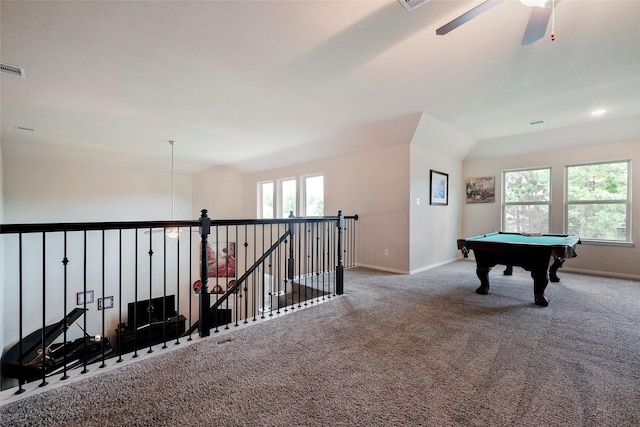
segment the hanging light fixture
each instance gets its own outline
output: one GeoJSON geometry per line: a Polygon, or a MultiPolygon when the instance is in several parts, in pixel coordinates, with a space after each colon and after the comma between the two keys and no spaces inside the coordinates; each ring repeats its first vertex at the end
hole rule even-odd
{"type": "MultiPolygon", "coordinates": [[[[171,220],[174,221],[175,198],[174,175],[174,145],[175,141],[169,140],[171,147],[171,220]]],[[[175,239],[179,236],[179,228],[175,227],[172,227],[168,229],[167,228],[166,233],[167,237],[175,239]]]]}

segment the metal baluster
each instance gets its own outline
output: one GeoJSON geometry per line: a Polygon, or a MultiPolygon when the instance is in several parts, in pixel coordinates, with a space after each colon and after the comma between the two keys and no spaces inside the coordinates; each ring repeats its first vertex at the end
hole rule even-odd
{"type": "Polygon", "coordinates": [[[103,228],[101,235],[102,241],[102,284],[101,282],[102,287],[101,291],[102,301],[102,323],[100,344],[102,353],[101,358],[102,358],[102,362],[99,368],[103,368],[107,366],[105,362],[105,347],[104,343],[105,337],[105,309],[104,305],[105,301],[105,261],[106,257],[105,250],[105,231],[103,228]]]}
{"type": "MultiPolygon", "coordinates": [[[[63,267],[63,310],[66,319],[67,308],[68,274],[68,263],[69,261],[67,257],[67,231],[64,231],[63,236],[63,257],[62,261],[63,267]]],[[[67,374],[67,346],[63,344],[63,375],[60,380],[68,379],[69,377],[67,374]]],[[[63,326],[63,343],[67,343],[67,334],[68,326],[65,321],[65,323],[63,326]]]]}
{"type": "Polygon", "coordinates": [[[23,372],[24,363],[23,362],[23,303],[22,305],[23,297],[23,250],[22,233],[19,233],[19,242],[18,246],[19,252],[19,273],[18,271],[19,279],[19,317],[18,321],[19,325],[19,358],[18,362],[19,366],[18,370],[20,378],[19,381],[19,387],[15,394],[22,394],[26,390],[22,387],[25,383],[23,372]]]}
{"type": "Polygon", "coordinates": [[[117,363],[121,363],[123,361],[122,354],[122,333],[124,328],[121,327],[122,323],[122,227],[118,231],[118,247],[119,252],[118,261],[119,265],[118,280],[118,331],[116,336],[119,339],[117,344],[118,350],[118,356],[117,363]]]}
{"type": "Polygon", "coordinates": [[[152,313],[154,309],[151,304],[152,294],[152,277],[153,273],[152,266],[153,265],[152,258],[154,253],[152,247],[153,238],[152,240],[153,231],[150,227],[149,232],[149,248],[148,252],[149,260],[149,295],[147,311],[148,313],[147,320],[149,323],[147,337],[148,335],[148,341],[149,347],[147,353],[153,353],[152,342],[152,329],[150,325],[152,317],[152,313]]]}
{"type": "MultiPolygon", "coordinates": [[[[193,275],[192,268],[192,264],[193,264],[192,260],[193,244],[192,240],[193,230],[191,226],[189,228],[189,273],[188,278],[189,276],[189,281],[192,280],[193,275]]],[[[189,297],[189,325],[193,325],[192,314],[192,305],[191,288],[188,293],[189,297]]],[[[193,340],[191,331],[189,332],[189,336],[187,341],[191,341],[193,340]]]]}
{"type": "Polygon", "coordinates": [[[138,358],[138,342],[137,338],[138,314],[138,256],[139,258],[138,251],[138,239],[139,231],[136,227],[135,232],[135,247],[134,284],[134,319],[128,319],[130,327],[133,320],[133,330],[134,354],[132,358],[138,358]]]}
{"type": "MultiPolygon", "coordinates": [[[[166,225],[163,229],[163,288],[162,311],[162,321],[163,343],[162,349],[167,349],[167,317],[168,317],[166,309],[167,299],[167,233],[167,228],[166,225]]],[[[150,328],[151,331],[151,325],[150,328]]]]}
{"type": "MultiPolygon", "coordinates": [[[[85,356],[87,353],[86,331],[87,329],[87,288],[87,230],[84,230],[83,233],[83,308],[84,312],[83,321],[83,330],[84,336],[83,349],[85,356]]],[[[83,361],[83,369],[80,373],[84,374],[88,372],[86,358],[83,361]]]]}
{"type": "MultiPolygon", "coordinates": [[[[275,266],[277,280],[275,281],[276,287],[276,295],[277,305],[276,314],[280,314],[280,289],[281,269],[282,271],[281,264],[281,245],[278,245],[276,252],[276,268],[275,266]]],[[[280,229],[280,225],[277,225],[277,231],[276,233],[279,237],[281,232],[280,229]]],[[[286,294],[285,297],[286,299],[286,294]]]]}
{"type": "Polygon", "coordinates": [[[181,236],[180,227],[176,227],[178,231],[176,241],[176,283],[176,311],[175,320],[176,336],[176,340],[175,345],[180,344],[180,314],[180,262],[180,250],[181,236]]]}
{"type": "MultiPolygon", "coordinates": [[[[273,317],[273,308],[274,286],[274,282],[273,259],[273,255],[271,252],[268,257],[268,268],[270,280],[269,287],[269,317],[273,317]]],[[[271,247],[273,243],[273,225],[271,222],[269,225],[269,247],[271,247]]]]}

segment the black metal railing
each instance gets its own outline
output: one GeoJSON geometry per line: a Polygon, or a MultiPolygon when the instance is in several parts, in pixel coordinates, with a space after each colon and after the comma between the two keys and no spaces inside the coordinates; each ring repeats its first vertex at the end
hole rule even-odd
{"type": "Polygon", "coordinates": [[[124,356],[137,357],[139,351],[153,352],[157,347],[192,339],[196,329],[201,336],[311,305],[343,292],[343,269],[355,266],[355,216],[318,217],[251,220],[211,220],[203,209],[201,219],[194,221],[111,222],[91,223],[17,224],[0,226],[4,247],[5,291],[4,322],[15,326],[5,337],[2,359],[2,389],[18,386],[16,393],[22,393],[26,382],[39,380],[42,387],[53,374],[65,380],[70,369],[81,368],[84,374],[93,363],[106,367],[108,361],[121,362],[124,356]]]}

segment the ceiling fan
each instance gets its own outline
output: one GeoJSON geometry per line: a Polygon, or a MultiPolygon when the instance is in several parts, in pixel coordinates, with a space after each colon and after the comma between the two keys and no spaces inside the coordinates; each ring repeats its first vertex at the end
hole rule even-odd
{"type": "MultiPolygon", "coordinates": [[[[522,41],[522,45],[529,45],[542,38],[545,34],[550,20],[553,21],[553,14],[555,7],[561,0],[520,0],[521,3],[531,7],[531,13],[529,19],[522,41]]],[[[464,24],[482,13],[503,2],[503,0],[487,0],[465,13],[459,16],[436,30],[436,35],[444,35],[464,24]]],[[[551,40],[555,40],[555,33],[552,22],[551,40]]]]}

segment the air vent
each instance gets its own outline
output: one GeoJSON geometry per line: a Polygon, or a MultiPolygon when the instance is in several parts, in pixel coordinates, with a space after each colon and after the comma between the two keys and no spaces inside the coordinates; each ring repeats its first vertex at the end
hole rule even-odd
{"type": "Polygon", "coordinates": [[[540,125],[545,123],[545,120],[541,119],[537,120],[535,120],[528,122],[529,127],[530,126],[533,126],[540,125]]]}
{"type": "Polygon", "coordinates": [[[8,74],[17,77],[21,78],[25,78],[25,70],[22,68],[14,66],[8,64],[0,63],[0,72],[8,74]]]}
{"type": "Polygon", "coordinates": [[[397,0],[409,11],[411,11],[424,4],[430,1],[431,0],[397,0]]]}

